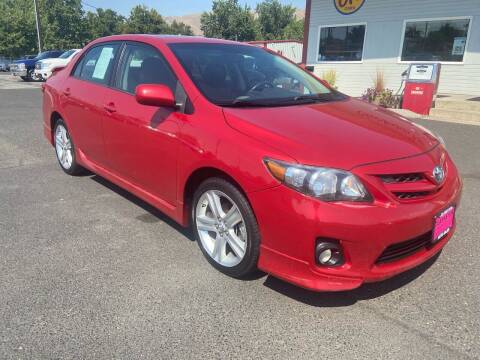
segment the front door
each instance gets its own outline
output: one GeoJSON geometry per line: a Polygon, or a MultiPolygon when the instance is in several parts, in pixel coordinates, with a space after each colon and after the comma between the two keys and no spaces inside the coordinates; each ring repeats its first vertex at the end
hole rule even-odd
{"type": "Polygon", "coordinates": [[[172,205],[176,205],[176,191],[178,135],[182,122],[180,113],[173,109],[142,105],[137,102],[134,95],[136,86],[143,83],[158,84],[164,84],[170,87],[173,91],[184,95],[183,89],[175,76],[158,50],[150,46],[138,43],[127,43],[118,70],[114,87],[108,91],[105,101],[108,108],[104,121],[105,143],[110,168],[123,178],[140,187],[145,191],[172,205]]]}

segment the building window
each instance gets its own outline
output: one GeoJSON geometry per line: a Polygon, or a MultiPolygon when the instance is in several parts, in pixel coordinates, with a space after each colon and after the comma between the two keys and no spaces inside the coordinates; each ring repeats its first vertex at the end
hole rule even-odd
{"type": "Polygon", "coordinates": [[[360,25],[353,25],[337,26],[321,27],[320,32],[320,40],[318,57],[318,61],[361,61],[363,56],[363,50],[366,28],[366,24],[360,25]]]}
{"type": "Polygon", "coordinates": [[[401,57],[401,61],[431,61],[454,62],[462,62],[466,46],[468,31],[469,31],[470,19],[453,19],[449,20],[413,21],[406,21],[405,28],[403,46],[401,57]]]}

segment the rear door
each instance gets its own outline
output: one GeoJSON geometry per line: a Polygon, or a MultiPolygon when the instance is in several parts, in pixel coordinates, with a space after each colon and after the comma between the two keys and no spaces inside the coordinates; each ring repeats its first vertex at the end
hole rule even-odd
{"type": "Polygon", "coordinates": [[[91,161],[105,167],[106,157],[103,138],[103,129],[102,122],[105,112],[104,104],[109,83],[112,75],[116,57],[122,44],[119,42],[99,44],[93,47],[79,60],[72,74],[63,86],[62,95],[67,123],[78,149],[91,161]]]}
{"type": "Polygon", "coordinates": [[[141,43],[130,42],[126,44],[122,54],[113,87],[117,90],[110,89],[106,98],[106,104],[110,108],[104,122],[105,138],[105,143],[111,167],[117,173],[129,181],[139,186],[145,191],[170,204],[175,206],[176,194],[176,174],[178,142],[178,133],[182,122],[181,118],[184,114],[183,107],[186,102],[186,95],[180,83],[159,51],[154,47],[141,43]],[[140,84],[145,83],[167,85],[176,95],[177,103],[181,104],[179,111],[174,109],[142,105],[135,100],[135,88],[140,84]]]}

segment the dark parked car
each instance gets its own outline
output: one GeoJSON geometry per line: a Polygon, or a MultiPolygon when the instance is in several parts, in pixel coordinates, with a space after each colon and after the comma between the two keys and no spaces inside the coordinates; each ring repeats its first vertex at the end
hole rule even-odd
{"type": "Polygon", "coordinates": [[[39,54],[35,57],[30,59],[31,58],[24,58],[14,61],[10,66],[10,70],[13,76],[19,76],[22,80],[27,81],[33,80],[33,76],[35,68],[35,64],[40,60],[51,58],[57,58],[65,52],[61,50],[54,50],[52,51],[46,51],[39,54]]]}

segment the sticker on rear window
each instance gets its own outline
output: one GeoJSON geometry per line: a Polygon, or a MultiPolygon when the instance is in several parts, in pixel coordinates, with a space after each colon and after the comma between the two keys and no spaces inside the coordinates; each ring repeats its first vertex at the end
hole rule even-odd
{"type": "Polygon", "coordinates": [[[107,70],[111,60],[113,59],[113,48],[109,47],[104,47],[102,50],[100,55],[96,63],[94,71],[92,78],[102,80],[104,80],[107,70]]]}

